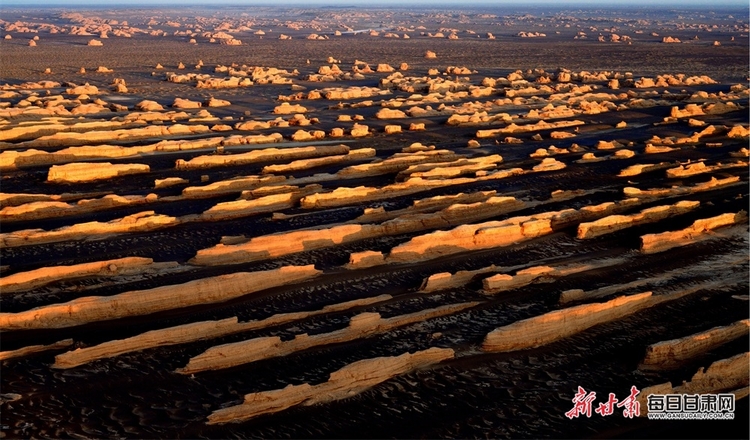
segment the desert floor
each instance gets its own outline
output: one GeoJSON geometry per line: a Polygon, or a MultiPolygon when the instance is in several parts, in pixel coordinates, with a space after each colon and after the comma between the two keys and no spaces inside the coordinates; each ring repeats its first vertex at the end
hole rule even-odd
{"type": "Polygon", "coordinates": [[[71,10],[4,8],[0,15],[0,327],[2,343],[0,436],[11,438],[441,438],[748,438],[748,428],[748,23],[746,10],[427,10],[347,8],[227,8],[71,10]],[[596,392],[595,410],[613,392],[622,401],[634,385],[640,390],[669,382],[679,394],[735,393],[735,420],[671,421],[624,417],[620,407],[610,415],[566,417],[578,388],[596,392]],[[681,338],[676,348],[648,349],[655,343],[681,338]],[[213,422],[236,408],[237,419],[213,422]]]}

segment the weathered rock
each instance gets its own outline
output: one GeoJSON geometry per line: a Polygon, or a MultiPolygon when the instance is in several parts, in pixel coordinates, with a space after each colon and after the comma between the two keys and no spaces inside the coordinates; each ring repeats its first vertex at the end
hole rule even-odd
{"type": "Polygon", "coordinates": [[[46,345],[37,345],[27,346],[19,349],[8,351],[4,351],[0,352],[0,361],[4,361],[14,359],[48,351],[65,349],[73,345],[73,339],[66,339],[55,343],[46,345]]]}
{"type": "Polygon", "coordinates": [[[284,115],[301,113],[305,113],[309,111],[306,107],[298,104],[293,105],[287,102],[283,102],[283,103],[275,107],[273,111],[274,114],[280,114],[284,115]]]}
{"type": "Polygon", "coordinates": [[[164,109],[164,107],[158,103],[154,101],[144,100],[135,105],[135,110],[148,111],[160,111],[164,109]]]}
{"type": "Polygon", "coordinates": [[[638,213],[630,215],[611,215],[592,222],[580,223],[577,235],[579,239],[587,239],[611,233],[619,230],[638,225],[657,222],[670,217],[683,214],[695,209],[701,204],[697,201],[680,201],[673,205],[658,206],[645,209],[638,213]]]}
{"type": "Polygon", "coordinates": [[[253,418],[263,414],[275,413],[297,405],[308,406],[348,398],[366,390],[395,376],[434,364],[454,357],[453,349],[437,348],[412,353],[407,353],[394,357],[384,357],[362,360],[348,365],[332,373],[327,382],[312,386],[306,383],[301,385],[290,385],[283,389],[247,394],[242,404],[221,409],[215,411],[208,417],[208,424],[219,424],[231,422],[239,422],[253,418]]]}
{"type": "Polygon", "coordinates": [[[265,213],[269,213],[294,207],[302,197],[316,192],[321,189],[320,185],[310,185],[304,188],[293,190],[289,192],[264,196],[248,200],[239,200],[219,203],[202,213],[198,218],[205,221],[212,221],[225,220],[250,216],[265,213]]]}
{"type": "Polygon", "coordinates": [[[533,171],[537,172],[550,171],[558,170],[566,168],[565,163],[559,161],[553,158],[545,158],[538,164],[533,167],[533,171]]]}
{"type": "Polygon", "coordinates": [[[132,257],[121,258],[121,259],[101,261],[90,263],[85,263],[69,266],[62,266],[46,267],[26,272],[17,273],[0,279],[0,293],[5,294],[32,290],[46,285],[53,282],[92,277],[98,277],[103,276],[108,277],[139,272],[152,265],[154,261],[150,258],[132,257]]]}
{"type": "Polygon", "coordinates": [[[692,244],[706,239],[713,238],[710,232],[718,228],[738,224],[746,224],[748,219],[746,211],[741,211],[737,213],[729,213],[705,219],[696,220],[690,227],[680,230],[661,233],[642,235],[640,251],[647,254],[661,252],[676,247],[692,244]]]}
{"type": "Polygon", "coordinates": [[[524,217],[515,217],[502,221],[493,221],[477,224],[465,224],[448,231],[438,231],[413,238],[407,242],[393,248],[386,258],[387,262],[397,263],[422,261],[462,252],[505,246],[551,233],[550,218],[537,218],[530,216],[524,217]]]}
{"type": "Polygon", "coordinates": [[[71,163],[64,165],[55,165],[50,168],[47,179],[48,182],[57,183],[69,183],[84,182],[108,179],[120,176],[150,172],[150,166],[142,164],[122,164],[100,163],[71,163]]]}
{"type": "Polygon", "coordinates": [[[196,199],[207,198],[230,194],[240,193],[246,190],[250,190],[261,187],[265,185],[281,183],[287,180],[284,176],[245,176],[216,182],[202,186],[193,186],[183,189],[182,196],[189,199],[196,199]]]}
{"type": "Polygon", "coordinates": [[[175,99],[171,107],[176,108],[182,109],[186,109],[201,108],[202,106],[201,102],[196,101],[192,101],[188,99],[179,98],[175,98],[175,99]]]}
{"type": "Polygon", "coordinates": [[[180,159],[176,160],[176,169],[182,170],[191,169],[200,169],[213,167],[245,165],[252,163],[276,161],[284,161],[293,159],[310,158],[325,156],[347,154],[349,153],[349,147],[342,145],[336,146],[316,146],[284,148],[267,148],[243,153],[227,155],[220,155],[200,156],[187,161],[180,159]]]}
{"type": "Polygon", "coordinates": [[[521,133],[535,131],[584,125],[585,123],[579,120],[574,120],[570,121],[560,121],[552,122],[540,121],[534,124],[519,125],[512,123],[506,127],[498,129],[484,130],[478,130],[476,134],[476,138],[483,138],[494,137],[503,134],[508,134],[521,133]]]}
{"type": "Polygon", "coordinates": [[[370,134],[369,128],[367,125],[355,123],[353,127],[351,128],[350,132],[350,136],[355,137],[362,137],[366,136],[370,134]]]}
{"type": "Polygon", "coordinates": [[[648,413],[648,397],[652,394],[715,394],[723,392],[736,394],[739,398],[747,396],[748,377],[747,366],[750,361],[750,352],[745,352],[732,357],[714,362],[707,368],[700,368],[690,381],[683,382],[680,386],[673,387],[670,382],[643,388],[637,398],[642,409],[641,415],[645,417],[648,413]]]}
{"type": "Polygon", "coordinates": [[[667,178],[673,178],[686,177],[711,172],[716,170],[725,169],[736,167],[747,167],[747,163],[739,162],[723,164],[719,163],[712,166],[706,166],[704,162],[698,162],[679,166],[675,168],[671,168],[666,171],[667,178]]]}
{"type": "Polygon", "coordinates": [[[653,199],[678,195],[686,195],[709,190],[720,187],[734,185],[738,184],[739,180],[739,176],[733,176],[722,179],[717,179],[713,177],[707,182],[700,183],[690,187],[684,186],[674,186],[669,188],[642,190],[632,187],[626,187],[622,189],[625,196],[632,198],[653,199]]]}
{"type": "Polygon", "coordinates": [[[373,304],[391,299],[391,295],[380,295],[375,297],[364,298],[326,306],[319,310],[276,314],[264,319],[241,322],[235,317],[214,321],[206,321],[150,331],[128,338],[110,341],[91,347],[81,348],[61,354],[55,357],[55,364],[51,367],[63,369],[75,367],[96,360],[114,357],[126,353],[157,347],[174,345],[215,338],[232,334],[266,328],[320,315],[373,304]]]}
{"type": "Polygon", "coordinates": [[[66,93],[72,95],[88,95],[99,94],[98,87],[90,85],[87,82],[85,85],[72,87],[73,88],[66,89],[66,93]]]}
{"type": "MultiPolygon", "coordinates": [[[[211,131],[207,125],[193,125],[176,124],[168,126],[151,125],[137,128],[125,129],[87,131],[83,133],[75,132],[59,132],[51,135],[47,135],[31,140],[16,145],[20,148],[40,148],[70,146],[89,145],[118,140],[134,140],[168,136],[174,136],[207,133],[211,131]]],[[[178,141],[171,144],[176,145],[188,141],[178,141]]]]}
{"type": "Polygon", "coordinates": [[[208,107],[217,107],[230,106],[231,102],[224,100],[211,97],[210,99],[205,102],[205,106],[208,107]]]}
{"type": "Polygon", "coordinates": [[[505,326],[488,333],[483,343],[482,350],[490,352],[505,352],[514,351],[537,347],[571,336],[599,324],[619,319],[654,305],[651,291],[629,296],[624,296],[602,303],[585,304],[555,311],[516,322],[505,326]]]}
{"type": "Polygon", "coordinates": [[[383,108],[377,112],[375,116],[378,119],[400,119],[407,118],[407,116],[404,112],[399,110],[386,108],[383,108]]]}
{"type": "Polygon", "coordinates": [[[176,177],[170,177],[163,179],[156,179],[154,187],[157,189],[164,188],[177,185],[190,183],[187,179],[176,177]]]}
{"type": "Polygon", "coordinates": [[[655,171],[672,167],[674,163],[663,162],[656,164],[641,164],[633,165],[622,170],[618,175],[620,177],[628,177],[643,174],[643,173],[655,171]]]}
{"type": "Polygon", "coordinates": [[[469,204],[456,204],[430,214],[416,214],[406,215],[378,224],[341,224],[326,228],[294,231],[255,237],[245,243],[230,246],[219,244],[211,248],[199,250],[191,262],[198,265],[216,265],[263,260],[305,251],[330,247],[366,239],[456,225],[468,220],[485,218],[518,209],[525,204],[510,197],[493,197],[484,202],[469,204]]]}
{"type": "Polygon", "coordinates": [[[172,285],[102,297],[84,297],[65,303],[48,305],[17,313],[0,313],[0,330],[19,330],[69,327],[87,323],[141,315],[179,308],[225,301],[270,288],[296,283],[315,277],[321,272],[310,266],[285,266],[274,270],[255,272],[243,272],[201,279],[178,285],[172,285]]]}
{"type": "Polygon", "coordinates": [[[646,356],[638,367],[642,370],[673,369],[717,347],[743,336],[747,335],[750,328],[750,320],[744,319],[727,326],[715,327],[709,330],[676,339],[664,341],[649,345],[646,349],[646,356]]]}
{"type": "Polygon", "coordinates": [[[349,263],[345,266],[349,269],[360,269],[380,265],[385,263],[383,252],[373,251],[363,251],[350,254],[350,258],[349,263]]]}
{"type": "Polygon", "coordinates": [[[283,356],[296,352],[330,344],[347,342],[376,334],[380,334],[400,327],[438,317],[451,315],[475,306],[477,302],[452,304],[389,318],[381,318],[378,313],[362,313],[351,318],[349,326],[341,330],[313,335],[303,334],[296,335],[294,339],[283,341],[278,337],[263,337],[215,346],[192,358],[185,367],[176,371],[181,374],[193,374],[198,372],[223,369],[271,358],[283,356]]]}
{"type": "Polygon", "coordinates": [[[345,154],[328,156],[310,159],[303,159],[291,162],[287,164],[271,165],[265,166],[262,171],[263,174],[276,174],[289,173],[302,170],[309,169],[321,166],[342,163],[349,161],[364,159],[362,158],[374,157],[376,153],[375,149],[369,148],[351,150],[345,154]]]}
{"type": "Polygon", "coordinates": [[[12,247],[64,241],[92,239],[93,237],[132,232],[145,232],[176,225],[181,221],[177,218],[165,215],[158,215],[153,211],[145,211],[106,222],[100,222],[94,221],[67,226],[49,231],[38,229],[29,229],[6,233],[0,233],[0,245],[7,247],[12,247]]]}

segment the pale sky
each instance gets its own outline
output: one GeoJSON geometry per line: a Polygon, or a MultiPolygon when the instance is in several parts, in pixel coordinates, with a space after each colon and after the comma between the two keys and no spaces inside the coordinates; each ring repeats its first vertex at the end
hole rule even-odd
{"type": "Polygon", "coordinates": [[[545,5],[566,6],[626,7],[631,6],[651,6],[663,8],[673,8],[702,6],[707,9],[716,8],[723,6],[748,7],[748,0],[660,0],[656,2],[651,0],[524,0],[520,2],[516,0],[410,0],[406,2],[402,0],[250,0],[224,0],[218,1],[196,0],[180,0],[176,2],[165,0],[133,0],[129,1],[115,0],[0,0],[0,6],[26,6],[30,7],[46,5],[52,5],[61,7],[74,5],[105,7],[110,6],[161,5],[175,6],[180,5],[212,6],[229,5],[320,5],[372,7],[397,5],[407,7],[421,5],[428,5],[437,7],[457,5],[465,7],[472,6],[518,6],[522,8],[526,6],[541,6],[545,5]]]}

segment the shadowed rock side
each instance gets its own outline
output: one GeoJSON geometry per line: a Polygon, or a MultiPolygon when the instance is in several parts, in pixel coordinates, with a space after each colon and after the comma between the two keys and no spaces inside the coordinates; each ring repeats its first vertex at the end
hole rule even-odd
{"type": "Polygon", "coordinates": [[[183,368],[176,370],[181,374],[190,374],[205,371],[223,369],[271,358],[288,355],[300,351],[325,345],[342,343],[383,333],[400,327],[438,317],[451,315],[475,306],[479,304],[478,302],[457,303],[388,318],[381,318],[380,313],[363,313],[352,317],[348,327],[337,331],[315,335],[297,334],[293,340],[283,341],[278,336],[257,338],[239,342],[226,344],[213,347],[201,354],[190,359],[189,363],[183,368]]]}
{"type": "Polygon", "coordinates": [[[690,381],[685,381],[680,385],[673,387],[671,382],[661,384],[643,388],[637,398],[641,406],[641,416],[646,416],[648,412],[648,396],[652,394],[701,394],[734,393],[737,399],[748,396],[748,365],[750,361],[750,352],[745,352],[732,357],[714,362],[707,368],[700,368],[693,376],[690,381]]]}
{"type": "MultiPolygon", "coordinates": [[[[696,220],[692,225],[687,228],[680,230],[654,234],[648,234],[641,237],[641,252],[646,254],[662,252],[675,247],[684,246],[708,239],[713,238],[712,230],[732,225],[741,225],[746,226],[748,218],[746,211],[741,211],[737,213],[729,213],[705,219],[696,220]]],[[[746,232],[746,227],[742,229],[746,232]]]]}
{"type": "Polygon", "coordinates": [[[454,357],[454,350],[445,348],[430,348],[430,349],[393,357],[383,357],[363,360],[352,363],[330,374],[329,380],[321,384],[312,386],[306,383],[301,385],[289,385],[285,388],[276,390],[247,394],[242,404],[214,411],[208,418],[208,424],[215,424],[244,421],[261,415],[278,412],[297,405],[308,406],[348,398],[360,393],[395,376],[432,365],[454,357]]]}
{"type": "Polygon", "coordinates": [[[709,330],[680,338],[651,344],[646,349],[646,355],[638,368],[643,370],[666,369],[677,368],[682,364],[695,358],[714,348],[746,335],[750,329],[750,320],[745,319],[727,326],[715,327],[709,330]]]}
{"type": "Polygon", "coordinates": [[[225,301],[234,298],[273,287],[296,283],[313,278],[320,273],[312,264],[307,266],[286,266],[275,270],[256,272],[243,272],[201,279],[178,285],[169,285],[146,290],[132,291],[108,297],[84,297],[66,303],[54,304],[16,313],[0,313],[0,330],[11,330],[58,328],[69,327],[87,323],[148,314],[166,310],[225,301]]]}
{"type": "Polygon", "coordinates": [[[315,316],[373,304],[391,299],[391,295],[381,295],[376,297],[366,298],[330,305],[319,310],[303,312],[296,312],[277,314],[265,319],[244,322],[240,322],[234,317],[218,321],[208,321],[189,324],[151,331],[125,339],[109,341],[92,347],[81,348],[61,354],[55,357],[53,368],[72,368],[95,360],[113,357],[126,353],[162,346],[175,345],[202,340],[211,339],[227,335],[279,325],[315,316]]]}

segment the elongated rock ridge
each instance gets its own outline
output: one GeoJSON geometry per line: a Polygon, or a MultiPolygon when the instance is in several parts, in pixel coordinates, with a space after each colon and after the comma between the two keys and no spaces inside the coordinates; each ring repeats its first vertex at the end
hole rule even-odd
{"type": "Polygon", "coordinates": [[[312,265],[306,266],[287,266],[274,270],[254,272],[243,272],[201,279],[181,284],[164,286],[151,289],[127,292],[107,297],[97,296],[79,298],[69,302],[39,307],[27,311],[14,313],[0,313],[0,330],[22,330],[69,327],[94,322],[148,314],[202,304],[216,303],[271,288],[301,282],[317,276],[320,272],[312,265]]]}
{"type": "Polygon", "coordinates": [[[579,239],[588,239],[611,233],[634,226],[644,224],[657,222],[666,218],[683,214],[697,208],[701,203],[697,201],[680,201],[673,205],[659,206],[645,209],[638,213],[630,215],[611,215],[592,222],[580,223],[577,235],[579,239]]]}
{"type": "Polygon", "coordinates": [[[482,349],[489,352],[507,352],[539,347],[573,335],[599,324],[618,319],[649,307],[653,304],[651,292],[644,292],[636,295],[624,296],[602,303],[585,304],[555,311],[513,323],[499,328],[489,333],[485,338],[482,349]]]}
{"type": "Polygon", "coordinates": [[[50,168],[47,180],[54,183],[71,183],[86,182],[98,180],[103,180],[125,175],[147,173],[151,171],[148,165],[139,164],[83,163],[71,163],[64,165],[54,165],[50,168]]]}
{"type": "Polygon", "coordinates": [[[659,342],[648,346],[646,350],[646,354],[639,368],[649,370],[675,368],[688,361],[697,357],[714,348],[748,334],[750,330],[750,320],[745,319],[726,326],[717,327],[681,338],[659,342]]]}
{"type": "Polygon", "coordinates": [[[653,234],[649,234],[641,236],[641,252],[648,254],[661,252],[675,247],[684,246],[704,240],[711,237],[711,232],[716,229],[727,226],[738,224],[747,224],[748,217],[746,211],[741,211],[737,213],[729,213],[705,219],[696,220],[692,225],[682,230],[653,234]]]}
{"type": "Polygon", "coordinates": [[[0,294],[6,294],[30,290],[46,285],[52,282],[95,276],[113,276],[139,272],[146,269],[153,264],[153,258],[127,257],[120,259],[110,260],[66,266],[60,266],[46,267],[26,272],[22,272],[0,278],[0,294]]]}
{"type": "Polygon", "coordinates": [[[44,345],[33,345],[14,350],[0,352],[0,361],[4,361],[28,356],[53,350],[65,349],[69,347],[74,343],[73,339],[66,339],[52,344],[44,345]]]}
{"type": "Polygon", "coordinates": [[[700,368],[693,376],[690,381],[685,381],[680,385],[673,387],[671,382],[665,383],[643,388],[637,398],[641,408],[641,416],[646,416],[648,412],[648,396],[654,394],[701,394],[732,393],[737,398],[748,397],[748,365],[750,361],[750,352],[745,352],[732,357],[714,362],[707,368],[700,368]]]}
{"type": "Polygon", "coordinates": [[[76,349],[56,356],[53,367],[62,369],[71,368],[96,360],[114,357],[123,354],[156,347],[174,345],[215,338],[222,336],[279,325],[323,314],[346,310],[355,307],[364,306],[391,299],[391,295],[384,294],[376,297],[366,298],[330,305],[319,310],[276,314],[264,319],[245,322],[241,322],[235,317],[217,321],[205,321],[150,331],[128,338],[110,341],[90,347],[76,349]]]}
{"type": "Polygon", "coordinates": [[[434,213],[407,215],[378,224],[343,224],[321,229],[295,231],[256,237],[245,243],[234,245],[219,244],[211,248],[199,250],[190,263],[200,265],[216,265],[255,261],[311,250],[324,248],[370,238],[407,233],[431,228],[448,227],[473,219],[490,217],[521,208],[525,204],[511,197],[492,197],[485,201],[469,204],[455,204],[434,213]]]}
{"type": "Polygon", "coordinates": [[[344,399],[358,394],[391,378],[453,358],[454,350],[446,348],[432,348],[414,353],[406,353],[393,357],[383,357],[361,360],[348,365],[330,374],[328,382],[313,386],[307,383],[299,385],[289,385],[282,389],[247,394],[243,403],[214,411],[208,418],[208,424],[219,424],[244,421],[265,414],[276,413],[297,405],[307,406],[344,399]]]}
{"type": "Polygon", "coordinates": [[[466,303],[452,304],[389,318],[381,318],[379,313],[363,313],[352,317],[348,327],[333,332],[314,335],[298,334],[293,340],[283,341],[278,336],[258,338],[215,346],[192,358],[185,367],[176,371],[181,374],[191,374],[204,371],[223,369],[271,358],[289,355],[295,352],[330,344],[342,343],[386,332],[396,328],[438,317],[454,314],[466,309],[476,306],[479,302],[468,302],[466,303]]]}

